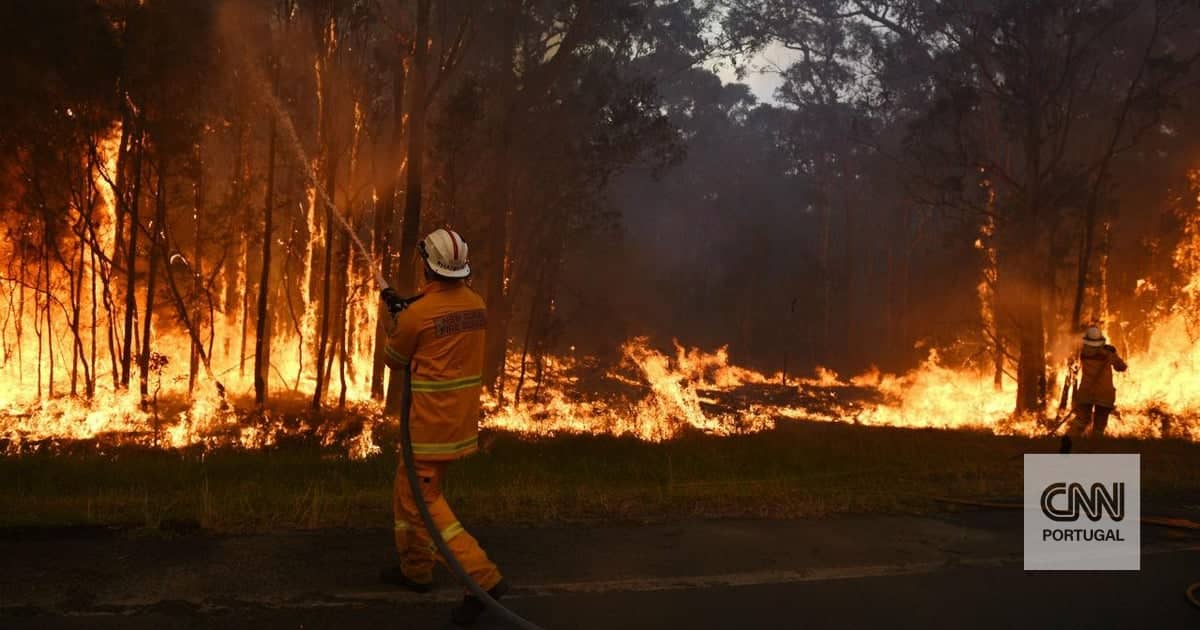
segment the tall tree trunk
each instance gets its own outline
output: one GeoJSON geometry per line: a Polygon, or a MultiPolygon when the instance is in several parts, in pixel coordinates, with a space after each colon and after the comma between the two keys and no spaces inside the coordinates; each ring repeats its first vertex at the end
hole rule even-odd
{"type": "MultiPolygon", "coordinates": [[[[89,368],[86,363],[86,357],[81,332],[81,318],[83,294],[83,284],[86,244],[83,235],[84,231],[81,226],[79,233],[78,256],[75,272],[71,274],[72,287],[71,292],[71,326],[74,343],[72,355],[72,362],[70,394],[75,397],[78,393],[77,389],[78,369],[82,361],[83,365],[85,383],[88,379],[89,368]]],[[[86,213],[80,217],[82,222],[87,220],[86,213]]],[[[90,198],[90,194],[86,196],[90,198]]]]}
{"type": "MultiPolygon", "coordinates": [[[[123,234],[129,199],[127,190],[130,153],[134,143],[133,122],[127,111],[123,116],[121,134],[115,171],[111,176],[113,180],[114,219],[113,226],[113,247],[109,257],[110,264],[107,275],[104,279],[105,290],[104,294],[108,318],[108,334],[112,376],[114,390],[122,388],[121,362],[124,355],[124,344],[122,338],[118,336],[117,307],[113,294],[112,286],[117,274],[118,261],[122,259],[124,243],[123,234]]],[[[93,241],[98,239],[93,231],[93,241]]]]}
{"type": "Polygon", "coordinates": [[[121,387],[127,389],[129,385],[130,369],[132,359],[133,335],[133,321],[137,313],[135,290],[136,286],[137,236],[139,229],[139,213],[144,147],[144,135],[140,118],[134,142],[133,174],[134,182],[128,200],[129,234],[126,263],[126,286],[124,324],[121,365],[121,387]]]}
{"type": "Polygon", "coordinates": [[[858,343],[863,331],[859,330],[855,300],[856,288],[856,263],[858,259],[860,246],[857,236],[855,219],[849,189],[851,178],[848,166],[843,156],[840,182],[841,196],[844,225],[843,246],[844,267],[843,272],[844,309],[843,318],[843,332],[844,346],[842,354],[848,358],[857,357],[858,343]]]}
{"type": "Polygon", "coordinates": [[[347,400],[348,386],[346,371],[348,355],[348,300],[351,284],[353,261],[349,234],[345,234],[343,240],[343,246],[340,252],[342,256],[341,274],[339,280],[339,290],[336,345],[337,345],[338,374],[340,387],[338,401],[338,407],[344,409],[347,400]]]}
{"type": "MultiPolygon", "coordinates": [[[[1023,237],[1019,242],[1024,251],[1006,254],[1007,258],[1016,259],[1020,269],[1017,298],[1018,368],[1016,412],[1040,415],[1044,413],[1046,396],[1045,323],[1043,308],[1047,283],[1046,271],[1050,266],[1049,241],[1046,237],[1041,196],[1042,104],[1038,87],[1038,70],[1031,61],[1026,68],[1026,80],[1029,86],[1025,104],[1024,154],[1025,162],[1025,196],[1017,227],[1023,237]]],[[[1037,27],[1030,22],[1025,27],[1028,32],[1033,32],[1037,27]]],[[[1036,37],[1028,36],[1026,41],[1034,41],[1036,37]]]]}
{"type": "Polygon", "coordinates": [[[411,88],[409,92],[408,116],[409,120],[405,201],[399,253],[402,272],[399,281],[399,288],[402,294],[412,294],[415,290],[416,271],[413,267],[417,241],[420,233],[423,185],[423,167],[429,51],[430,10],[431,0],[418,0],[416,29],[411,88]]]}
{"type": "MultiPolygon", "coordinates": [[[[28,267],[24,265],[20,265],[18,269],[19,278],[18,291],[18,302],[17,311],[18,315],[15,319],[14,328],[16,340],[17,365],[23,365],[24,361],[24,330],[27,278],[28,267]]],[[[18,385],[24,385],[24,370],[18,370],[18,385]]]]}
{"type": "Polygon", "coordinates": [[[827,200],[822,205],[822,219],[820,257],[822,280],[821,340],[818,346],[820,349],[819,354],[823,359],[832,356],[831,349],[833,314],[832,310],[833,300],[833,273],[831,259],[832,207],[827,200]]]}
{"type": "Polygon", "coordinates": [[[156,211],[149,244],[147,290],[142,325],[142,343],[138,361],[140,393],[144,404],[148,396],[149,363],[151,348],[151,335],[159,253],[161,249],[161,242],[166,216],[166,165],[165,152],[160,146],[158,150],[156,205],[156,211]]]}
{"type": "MultiPolygon", "coordinates": [[[[257,301],[254,378],[256,404],[260,406],[265,404],[268,391],[270,358],[269,349],[270,328],[267,309],[270,284],[271,254],[271,245],[273,230],[274,187],[276,148],[276,120],[272,115],[268,137],[268,153],[266,189],[264,207],[263,243],[260,279],[257,301]]],[[[278,90],[279,72],[277,67],[275,79],[275,89],[278,90]]]]}
{"type": "Polygon", "coordinates": [[[497,143],[489,197],[488,248],[489,257],[488,261],[486,295],[488,310],[488,322],[483,379],[486,386],[502,403],[504,367],[507,344],[507,331],[510,309],[506,294],[507,275],[508,220],[511,191],[511,172],[510,167],[517,78],[515,72],[513,52],[517,43],[516,32],[517,4],[510,2],[502,25],[501,46],[505,52],[503,76],[496,106],[499,112],[497,143]]]}
{"type": "Polygon", "coordinates": [[[1043,413],[1046,396],[1045,336],[1045,325],[1042,304],[1044,294],[1042,274],[1035,264],[1029,264],[1024,276],[1027,295],[1020,298],[1021,304],[1018,315],[1018,377],[1016,411],[1038,414],[1043,413]]]}
{"type": "MultiPolygon", "coordinates": [[[[204,208],[203,185],[203,161],[198,147],[195,156],[193,191],[194,208],[193,217],[193,254],[190,269],[193,285],[192,290],[197,299],[192,315],[192,320],[198,328],[201,324],[201,304],[199,298],[203,293],[202,281],[203,275],[202,254],[201,248],[202,238],[202,220],[201,216],[204,208]]],[[[188,389],[189,396],[193,393],[200,366],[200,348],[197,333],[197,338],[191,342],[189,356],[188,389]]],[[[213,324],[210,318],[210,331],[213,324]]]]}
{"type": "Polygon", "coordinates": [[[54,296],[50,273],[50,249],[53,245],[51,226],[49,217],[43,213],[44,230],[43,235],[43,270],[42,274],[45,282],[45,291],[43,300],[45,321],[45,325],[42,336],[45,338],[46,352],[48,359],[48,384],[47,389],[49,399],[54,397],[55,368],[54,345],[54,334],[52,316],[52,301],[50,297],[54,296]]]}
{"type": "Polygon", "coordinates": [[[522,346],[519,372],[514,392],[514,404],[519,405],[526,375],[526,368],[530,345],[535,333],[537,320],[540,309],[543,289],[543,279],[545,275],[545,265],[543,265],[542,270],[538,275],[537,283],[531,299],[529,316],[522,346]]]}
{"type": "MultiPolygon", "coordinates": [[[[488,237],[491,267],[488,271],[487,300],[489,312],[484,371],[484,383],[495,393],[499,394],[503,388],[504,365],[507,348],[507,332],[511,308],[507,293],[511,263],[508,257],[508,236],[510,171],[506,158],[502,158],[496,167],[497,173],[490,216],[488,237]]],[[[508,142],[504,141],[501,155],[507,155],[508,142]]]]}
{"type": "Polygon", "coordinates": [[[240,341],[238,353],[239,376],[244,378],[246,368],[249,328],[250,300],[250,286],[249,282],[250,274],[250,239],[248,234],[244,233],[241,238],[242,243],[241,276],[241,290],[239,295],[240,321],[240,341]]]}
{"type": "MultiPolygon", "coordinates": [[[[33,297],[34,331],[37,342],[37,371],[36,386],[38,399],[42,399],[44,377],[43,373],[44,359],[43,326],[42,319],[43,315],[41,302],[43,298],[41,288],[44,264],[47,255],[44,240],[41,245],[43,264],[38,267],[33,297]]],[[[49,291],[44,295],[48,299],[49,291]]]]}
{"type": "MultiPolygon", "coordinates": [[[[317,345],[316,368],[316,379],[311,407],[315,410],[320,409],[328,377],[328,371],[326,365],[330,327],[330,317],[333,298],[332,291],[333,257],[338,229],[333,214],[334,210],[332,205],[325,203],[325,246],[321,284],[321,307],[317,345]]],[[[337,163],[336,152],[330,144],[327,149],[325,188],[331,199],[335,189],[337,163]]]]}
{"type": "Polygon", "coordinates": [[[335,240],[334,263],[335,276],[331,294],[331,317],[329,337],[330,348],[328,354],[325,383],[327,392],[332,383],[334,361],[338,362],[340,377],[345,363],[345,347],[348,300],[351,279],[350,272],[352,251],[350,235],[347,230],[339,229],[335,240]]]}
{"type": "MultiPolygon", "coordinates": [[[[380,257],[381,273],[389,282],[394,282],[392,263],[392,237],[396,198],[396,182],[399,175],[404,127],[404,105],[407,71],[405,63],[411,47],[402,42],[397,43],[393,84],[393,123],[391,140],[385,153],[386,157],[381,178],[380,192],[376,199],[375,218],[374,251],[380,257]]],[[[384,396],[384,380],[387,368],[384,360],[390,317],[386,305],[379,301],[371,380],[371,396],[380,401],[384,396]]]]}
{"type": "Polygon", "coordinates": [[[1036,65],[1043,38],[1043,26],[1031,6],[1022,13],[1020,29],[1029,48],[1028,54],[1031,60],[1026,62],[1021,79],[1024,81],[1022,147],[1024,162],[1024,195],[1015,226],[1021,251],[1005,252],[1005,260],[1012,260],[1019,271],[1017,276],[1016,317],[1018,351],[1016,413],[1044,414],[1046,397],[1045,322],[1043,308],[1050,257],[1050,244],[1045,232],[1042,204],[1042,155],[1043,131],[1042,69],[1036,65]]]}
{"type": "Polygon", "coordinates": [[[97,293],[97,259],[96,250],[93,246],[90,250],[90,281],[91,297],[90,308],[91,312],[90,351],[90,362],[92,366],[92,376],[86,382],[86,396],[89,400],[94,397],[95,389],[95,383],[98,378],[97,349],[97,320],[98,316],[97,293]]]}
{"type": "MultiPolygon", "coordinates": [[[[416,247],[421,227],[424,140],[425,132],[431,10],[431,0],[418,0],[413,55],[411,83],[407,90],[408,104],[408,133],[405,202],[399,252],[399,291],[405,295],[414,294],[417,270],[414,266],[416,247]]],[[[385,409],[393,413],[399,411],[401,379],[390,379],[385,409]]]]}

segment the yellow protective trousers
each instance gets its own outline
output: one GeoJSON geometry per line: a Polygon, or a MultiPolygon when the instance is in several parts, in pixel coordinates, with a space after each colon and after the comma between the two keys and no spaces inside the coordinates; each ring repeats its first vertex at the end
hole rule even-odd
{"type": "MultiPolygon", "coordinates": [[[[484,590],[489,590],[501,581],[501,575],[495,564],[491,562],[475,538],[465,530],[451,510],[442,493],[442,484],[449,461],[425,461],[417,460],[416,470],[421,486],[423,500],[448,547],[472,579],[484,590]]],[[[405,576],[414,581],[431,582],[435,560],[442,561],[423,522],[412,496],[405,466],[402,460],[395,475],[393,503],[396,546],[401,558],[401,568],[405,576]]]]}

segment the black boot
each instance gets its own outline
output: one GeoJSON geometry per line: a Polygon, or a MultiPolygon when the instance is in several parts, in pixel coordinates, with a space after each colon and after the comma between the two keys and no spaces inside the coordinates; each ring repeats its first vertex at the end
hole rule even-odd
{"type": "Polygon", "coordinates": [[[422,594],[427,593],[432,589],[432,582],[421,582],[415,581],[407,577],[399,566],[395,566],[381,571],[380,576],[381,582],[402,587],[414,592],[422,594]]]}
{"type": "MultiPolygon", "coordinates": [[[[472,595],[466,595],[463,600],[452,612],[451,619],[455,625],[464,627],[473,625],[486,608],[485,604],[479,599],[472,595]]],[[[503,579],[486,592],[495,600],[499,600],[508,592],[510,587],[503,579]]]]}

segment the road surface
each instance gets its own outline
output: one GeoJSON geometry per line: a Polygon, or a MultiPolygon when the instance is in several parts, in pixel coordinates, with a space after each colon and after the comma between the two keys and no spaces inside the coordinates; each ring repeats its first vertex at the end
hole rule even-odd
{"type": "MultiPolygon", "coordinates": [[[[1142,571],[1125,573],[1026,573],[1021,568],[1020,511],[978,510],[923,517],[846,517],[797,521],[733,520],[543,528],[481,527],[473,530],[515,585],[507,604],[546,628],[844,628],[848,627],[1097,628],[1116,627],[1200,628],[1200,612],[1184,598],[1185,586],[1200,579],[1200,534],[1144,525],[1142,571]]],[[[443,628],[460,591],[447,574],[439,574],[436,592],[421,597],[375,583],[378,570],[394,561],[389,532],[340,530],[266,535],[152,534],[98,528],[0,531],[0,626],[4,628],[251,628],[443,628]]],[[[477,628],[505,627],[486,616],[477,628]]]]}

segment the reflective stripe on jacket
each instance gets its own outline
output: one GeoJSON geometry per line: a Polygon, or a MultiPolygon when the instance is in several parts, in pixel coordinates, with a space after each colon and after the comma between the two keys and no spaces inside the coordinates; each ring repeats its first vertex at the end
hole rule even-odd
{"type": "Polygon", "coordinates": [[[386,365],[398,371],[410,366],[412,377],[412,409],[410,423],[415,458],[419,460],[457,460],[476,451],[486,325],[486,308],[482,298],[461,281],[433,281],[426,287],[423,297],[395,316],[385,355],[386,365]]]}

